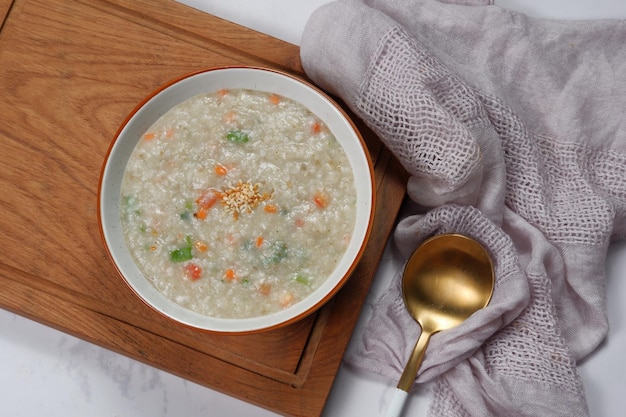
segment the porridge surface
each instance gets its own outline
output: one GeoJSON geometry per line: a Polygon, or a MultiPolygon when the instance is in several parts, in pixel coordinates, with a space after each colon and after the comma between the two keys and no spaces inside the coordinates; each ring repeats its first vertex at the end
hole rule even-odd
{"type": "Polygon", "coordinates": [[[216,92],[191,98],[162,116],[140,140],[128,163],[122,185],[122,219],[126,241],[140,269],[158,290],[177,303],[199,313],[216,317],[242,318],[264,315],[287,307],[306,297],[328,277],[345,251],[352,234],[356,209],[356,192],[351,167],[343,149],[329,130],[314,114],[296,102],[274,94],[248,90],[221,90],[216,92]]]}

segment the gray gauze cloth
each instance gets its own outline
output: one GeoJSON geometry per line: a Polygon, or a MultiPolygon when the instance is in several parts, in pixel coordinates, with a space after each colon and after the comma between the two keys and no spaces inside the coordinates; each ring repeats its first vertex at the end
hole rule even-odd
{"type": "MultiPolygon", "coordinates": [[[[306,73],[314,82],[341,99],[374,130],[410,174],[406,190],[416,209],[399,223],[394,233],[395,243],[405,257],[429,236],[446,232],[466,233],[484,244],[495,260],[496,284],[492,302],[457,328],[433,336],[416,382],[436,380],[430,416],[588,416],[582,383],[576,368],[577,361],[591,353],[605,337],[608,325],[605,301],[605,260],[609,244],[626,236],[626,25],[624,21],[560,21],[535,19],[494,6],[487,0],[402,0],[384,1],[348,0],[329,3],[316,11],[306,25],[301,43],[301,58],[306,73]]],[[[356,351],[345,359],[348,364],[397,381],[421,330],[403,306],[398,274],[384,295],[376,301],[356,351]]]]}

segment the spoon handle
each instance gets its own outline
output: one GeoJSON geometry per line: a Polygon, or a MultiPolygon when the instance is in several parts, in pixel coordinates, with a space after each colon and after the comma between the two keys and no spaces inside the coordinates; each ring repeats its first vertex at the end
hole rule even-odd
{"type": "Polygon", "coordinates": [[[402,410],[403,412],[404,405],[408,396],[408,392],[403,390],[399,388],[396,388],[391,402],[387,410],[386,417],[397,417],[401,416],[402,410]]]}
{"type": "Polygon", "coordinates": [[[397,386],[400,389],[409,392],[415,380],[418,371],[421,364],[432,333],[432,332],[422,330],[417,342],[401,377],[397,386]]]}
{"type": "Polygon", "coordinates": [[[432,333],[427,331],[422,330],[417,342],[401,377],[393,396],[392,401],[387,411],[386,417],[399,417],[402,413],[408,394],[417,374],[417,372],[421,364],[432,333]]]}

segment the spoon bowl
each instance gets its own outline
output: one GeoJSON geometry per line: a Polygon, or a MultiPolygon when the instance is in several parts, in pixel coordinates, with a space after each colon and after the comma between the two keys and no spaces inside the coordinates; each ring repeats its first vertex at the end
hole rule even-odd
{"type": "Polygon", "coordinates": [[[487,306],[492,296],[495,279],[493,263],[486,249],[478,242],[466,236],[457,234],[442,234],[426,240],[410,257],[403,272],[402,291],[405,304],[411,315],[423,329],[397,386],[395,395],[387,415],[389,417],[400,415],[405,401],[416,376],[431,336],[438,332],[456,327],[477,311],[487,306]]]}

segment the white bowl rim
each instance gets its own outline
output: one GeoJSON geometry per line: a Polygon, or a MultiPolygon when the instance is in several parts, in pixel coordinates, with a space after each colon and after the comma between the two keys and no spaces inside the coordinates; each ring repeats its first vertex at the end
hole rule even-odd
{"type": "Polygon", "coordinates": [[[156,89],[135,107],[120,126],[112,141],[106,154],[100,175],[98,194],[98,216],[100,232],[106,251],[118,274],[137,297],[152,309],[177,322],[190,327],[215,333],[243,334],[269,330],[293,323],[316,311],[340,290],[351,275],[362,256],[372,231],[376,197],[374,170],[368,150],[360,133],[346,112],[330,97],[314,85],[298,77],[276,69],[244,65],[215,67],[195,71],[172,80],[156,89]],[[357,217],[353,237],[346,253],[335,270],[322,286],[299,302],[281,311],[263,316],[240,319],[217,318],[196,313],[177,304],[158,291],[141,273],[129,253],[122,235],[119,214],[119,184],[104,181],[111,176],[119,177],[123,174],[128,157],[141,135],[161,115],[180,102],[195,95],[218,90],[222,88],[236,88],[245,88],[273,92],[301,102],[303,94],[312,97],[313,102],[303,103],[329,126],[346,151],[354,170],[356,164],[367,171],[367,175],[355,175],[357,190],[357,217]],[[174,96],[177,101],[168,105],[158,103],[158,98],[164,96],[174,96]],[[132,134],[138,139],[125,143],[119,138],[132,134]],[[207,83],[200,90],[192,84],[196,81],[207,83]],[[211,88],[211,78],[217,77],[220,83],[211,88]],[[141,122],[141,117],[147,113],[151,114],[147,121],[141,122]],[[120,162],[115,158],[118,154],[122,155],[120,162]],[[344,139],[343,134],[349,135],[351,139],[344,139]],[[250,76],[257,81],[250,84],[250,76]],[[291,91],[293,85],[298,87],[291,91]]]}

